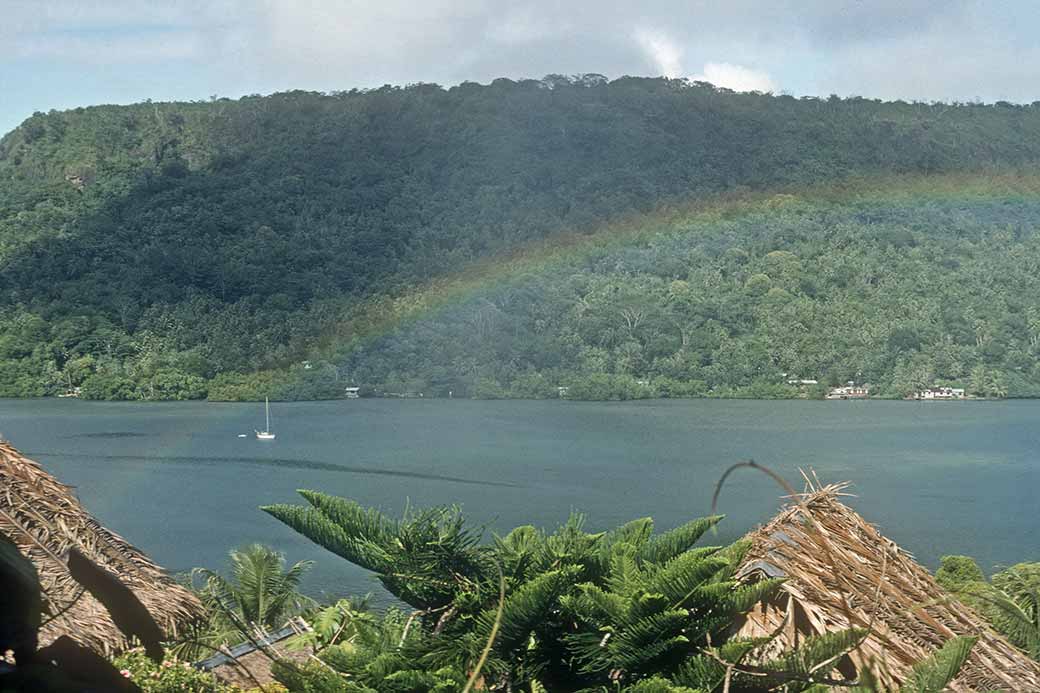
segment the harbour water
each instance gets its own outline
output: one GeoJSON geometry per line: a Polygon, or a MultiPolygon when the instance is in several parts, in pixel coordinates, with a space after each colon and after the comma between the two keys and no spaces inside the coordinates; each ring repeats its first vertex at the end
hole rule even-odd
{"type": "MultiPolygon", "coordinates": [[[[68,400],[0,400],[0,434],[76,490],[83,504],[108,526],[175,572],[202,565],[222,569],[229,548],[256,541],[272,544],[291,560],[316,560],[305,587],[316,595],[381,592],[371,575],[314,546],[258,509],[261,504],[298,501],[295,489],[313,489],[348,497],[398,516],[406,505],[459,504],[473,523],[501,533],[521,523],[554,528],[573,510],[585,513],[589,528],[606,528],[637,517],[652,516],[662,530],[709,512],[714,484],[731,463],[752,457],[800,487],[799,469],[813,469],[823,482],[852,481],[850,504],[930,568],[949,552],[973,555],[986,570],[1025,560],[1040,560],[1040,401],[979,402],[645,401],[626,403],[365,399],[344,401],[271,404],[274,441],[257,441],[251,432],[263,423],[263,405],[204,403],[109,403],[68,400]]],[[[712,543],[732,540],[776,512],[783,491],[763,475],[744,469],[730,477],[719,500],[726,517],[712,543]]]]}

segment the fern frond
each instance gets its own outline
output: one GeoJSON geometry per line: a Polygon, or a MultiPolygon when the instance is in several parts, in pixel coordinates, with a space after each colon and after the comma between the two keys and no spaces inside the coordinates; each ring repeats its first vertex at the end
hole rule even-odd
{"type": "Polygon", "coordinates": [[[637,550],[641,550],[653,533],[654,523],[651,518],[647,517],[631,521],[605,534],[600,544],[603,551],[607,552],[616,545],[622,543],[629,544],[637,550]]]}
{"type": "Polygon", "coordinates": [[[745,612],[777,591],[784,582],[785,578],[767,578],[754,583],[735,587],[725,598],[730,613],[737,614],[745,612]]]}
{"type": "Polygon", "coordinates": [[[737,569],[743,562],[752,545],[751,541],[747,539],[741,539],[726,547],[720,550],[717,555],[721,558],[725,558],[728,562],[729,566],[718,574],[715,580],[722,581],[731,580],[737,569]]]}
{"type": "MultiPolygon", "coordinates": [[[[572,584],[580,570],[574,566],[541,575],[520,587],[517,591],[507,595],[502,610],[502,616],[494,646],[495,652],[508,653],[526,645],[530,638],[532,631],[549,619],[550,610],[557,605],[558,599],[563,590],[572,584]]],[[[476,632],[483,637],[491,633],[495,620],[497,609],[488,609],[478,617],[476,632]]]]}
{"type": "Polygon", "coordinates": [[[721,645],[718,649],[719,656],[727,662],[736,664],[740,663],[752,652],[756,649],[771,642],[774,638],[766,635],[765,637],[745,638],[736,638],[721,645]]]}
{"type": "Polygon", "coordinates": [[[635,670],[640,668],[672,648],[689,642],[689,638],[684,634],[684,629],[690,619],[685,611],[675,610],[657,613],[644,617],[623,630],[615,634],[608,644],[615,667],[627,670],[635,670]]]}
{"type": "Polygon", "coordinates": [[[623,693],[703,693],[697,689],[690,688],[676,684],[666,679],[659,677],[654,677],[649,679],[645,679],[622,689],[623,693]]]}
{"type": "Polygon", "coordinates": [[[677,685],[699,690],[712,691],[721,686],[725,678],[726,668],[714,658],[704,655],[698,655],[686,658],[670,679],[677,685]]]}
{"type": "Polygon", "coordinates": [[[843,630],[826,633],[808,638],[800,647],[764,664],[763,668],[807,678],[817,673],[826,674],[843,654],[848,652],[860,642],[866,633],[864,628],[849,628],[843,630]]]}
{"type": "Polygon", "coordinates": [[[624,595],[629,595],[644,587],[646,575],[640,566],[636,558],[636,552],[633,547],[622,545],[612,552],[608,563],[609,571],[605,579],[605,587],[612,592],[624,595]]]}
{"type": "Polygon", "coordinates": [[[515,528],[504,537],[495,536],[493,540],[498,561],[507,577],[521,581],[527,579],[540,568],[538,561],[539,556],[544,555],[545,536],[534,527],[529,525],[515,528]]]}
{"type": "Polygon", "coordinates": [[[724,516],[711,516],[704,518],[696,519],[669,531],[651,538],[639,553],[642,560],[657,563],[663,563],[674,558],[692,547],[708,529],[712,528],[722,520],[724,516]]]}
{"type": "MultiPolygon", "coordinates": [[[[671,678],[676,684],[699,690],[714,693],[720,690],[726,678],[727,668],[719,659],[735,665],[741,664],[749,653],[772,641],[771,637],[737,639],[726,643],[715,651],[717,657],[700,654],[685,659],[671,678]]],[[[736,690],[747,691],[765,691],[762,677],[741,674],[739,669],[735,668],[731,675],[731,685],[736,686],[736,690]]]]}
{"type": "Polygon", "coordinates": [[[376,509],[363,507],[355,501],[314,491],[301,489],[297,492],[314,508],[353,537],[360,538],[382,545],[391,541],[398,531],[399,523],[389,518],[376,509]]]}
{"type": "Polygon", "coordinates": [[[362,541],[331,521],[316,509],[300,506],[284,504],[261,506],[261,510],[277,519],[316,544],[353,563],[369,570],[381,572],[389,568],[386,552],[380,547],[368,542],[362,541]]]}
{"type": "Polygon", "coordinates": [[[940,693],[955,677],[970,655],[972,649],[978,637],[959,636],[950,639],[932,656],[916,664],[911,671],[910,677],[900,689],[900,693],[940,693]]]}
{"type": "Polygon", "coordinates": [[[603,567],[600,558],[599,544],[605,535],[601,533],[590,534],[583,531],[584,516],[573,512],[567,522],[554,533],[546,538],[539,557],[539,564],[544,569],[554,569],[570,565],[579,565],[601,571],[603,567]]]}
{"type": "Polygon", "coordinates": [[[636,648],[621,643],[615,646],[611,655],[612,666],[623,671],[634,672],[647,672],[659,668],[658,659],[672,654],[677,650],[688,646],[689,640],[683,635],[676,635],[671,637],[652,641],[636,648]]]}
{"type": "Polygon", "coordinates": [[[568,601],[569,610],[575,615],[586,620],[592,620],[605,617],[608,621],[616,623],[622,622],[626,619],[629,605],[627,600],[620,595],[605,590],[594,584],[586,583],[577,586],[578,594],[571,597],[568,601]]]}
{"type": "Polygon", "coordinates": [[[1035,659],[1040,659],[1040,564],[1020,564],[993,575],[993,586],[983,582],[966,583],[957,594],[989,618],[997,630],[1007,637],[1013,644],[1024,649],[1035,659]]]}
{"type": "Polygon", "coordinates": [[[710,556],[705,558],[692,551],[680,555],[668,561],[647,581],[646,590],[661,593],[675,606],[682,606],[690,596],[718,572],[728,565],[726,559],[710,556]]]}

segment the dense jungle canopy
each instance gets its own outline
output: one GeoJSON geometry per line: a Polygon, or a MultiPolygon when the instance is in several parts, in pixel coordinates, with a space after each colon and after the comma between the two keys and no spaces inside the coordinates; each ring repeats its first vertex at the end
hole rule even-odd
{"type": "Polygon", "coordinates": [[[984,396],[1030,396],[1040,391],[1038,259],[1040,104],[933,104],[738,93],[684,80],[584,76],[441,86],[426,84],[324,94],[302,91],[201,102],[98,106],[34,115],[0,141],[0,396],[43,396],[81,387],[83,397],[110,399],[336,397],[350,383],[379,391],[486,396],[554,396],[562,384],[576,397],[685,396],[795,396],[786,378],[870,381],[878,393],[898,396],[930,383],[959,383],[984,396]]]}

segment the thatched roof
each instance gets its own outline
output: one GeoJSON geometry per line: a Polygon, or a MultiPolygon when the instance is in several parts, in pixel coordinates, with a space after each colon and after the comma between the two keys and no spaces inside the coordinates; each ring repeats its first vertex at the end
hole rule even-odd
{"type": "Polygon", "coordinates": [[[51,611],[63,610],[41,629],[40,644],[46,645],[62,635],[68,635],[87,646],[104,653],[122,650],[128,643],[103,606],[70,576],[66,561],[69,549],[76,549],[99,566],[109,571],[134,592],[162,629],[172,636],[181,624],[201,613],[201,605],[189,591],[175,583],[163,570],[125,540],[102,526],[82,508],[69,487],[60,483],[33,461],[26,458],[8,443],[0,440],[0,532],[14,542],[35,565],[51,611]]]}
{"type": "Polygon", "coordinates": [[[748,536],[753,545],[737,575],[747,583],[766,577],[783,577],[787,579],[775,597],[755,607],[736,625],[740,635],[763,636],[782,630],[774,645],[778,649],[796,647],[808,636],[857,626],[871,629],[863,644],[840,661],[839,672],[851,678],[868,662],[886,685],[894,688],[904,680],[912,664],[931,655],[943,642],[956,635],[973,635],[979,638],[966,663],[948,691],[1040,691],[1040,666],[995,632],[979,615],[944,591],[925,568],[851,509],[839,501],[843,484],[822,488],[812,487],[770,522],[748,536]]]}

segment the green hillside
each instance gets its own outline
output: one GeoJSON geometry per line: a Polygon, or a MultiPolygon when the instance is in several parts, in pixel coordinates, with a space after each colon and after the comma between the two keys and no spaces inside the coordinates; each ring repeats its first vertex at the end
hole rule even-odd
{"type": "Polygon", "coordinates": [[[1040,157],[1040,106],[921,104],[743,94],[672,80],[587,76],[440,88],[431,84],[330,94],[299,92],[204,102],[101,106],[35,115],[0,141],[0,396],[56,395],[71,385],[96,398],[334,397],[349,382],[393,391],[492,396],[545,396],[563,383],[588,396],[739,394],[788,396],[781,373],[824,380],[869,379],[891,395],[923,381],[970,382],[989,394],[1032,395],[1039,306],[1034,229],[1040,212],[1033,172],[1040,157]]]}
{"type": "Polygon", "coordinates": [[[618,399],[658,396],[822,396],[826,386],[852,380],[871,383],[876,395],[899,397],[939,384],[965,387],[978,396],[1032,396],[1040,391],[1037,357],[1040,340],[1040,178],[973,179],[930,177],[889,181],[869,194],[834,190],[770,196],[721,205],[718,210],[646,217],[630,232],[613,229],[566,252],[538,252],[489,270],[476,286],[434,287],[416,295],[420,309],[372,329],[340,351],[353,378],[394,391],[444,395],[449,390],[486,397],[552,397],[564,385],[575,398],[618,399]],[[817,387],[789,386],[788,380],[819,380],[817,387]]]}

